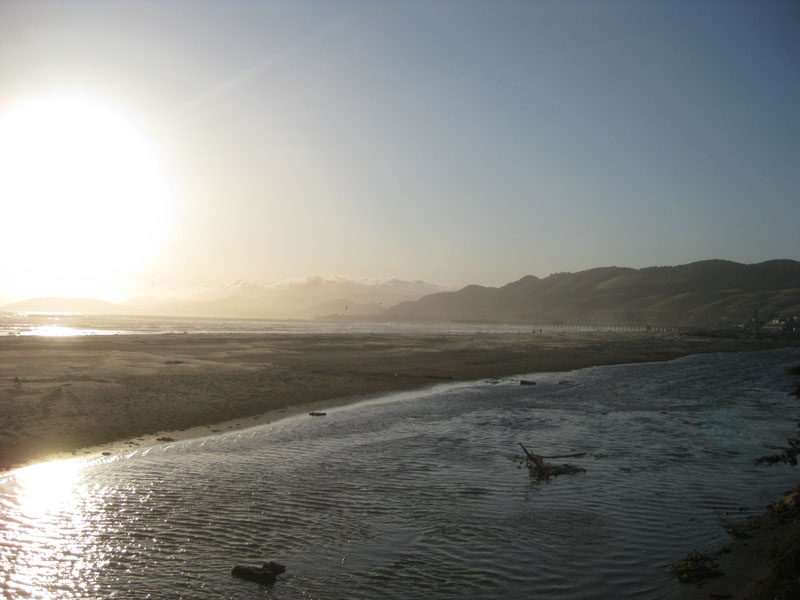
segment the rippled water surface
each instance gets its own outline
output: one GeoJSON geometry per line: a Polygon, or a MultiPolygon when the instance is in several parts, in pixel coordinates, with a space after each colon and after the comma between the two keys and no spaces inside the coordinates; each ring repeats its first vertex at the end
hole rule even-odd
{"type": "Polygon", "coordinates": [[[790,467],[755,467],[752,461],[796,432],[797,402],[787,367],[800,362],[797,349],[767,352],[695,356],[671,362],[593,368],[570,373],[534,375],[535,386],[520,386],[518,380],[480,381],[391,396],[328,411],[327,417],[302,416],[235,433],[145,449],[93,462],[47,463],[0,477],[0,588],[7,597],[58,598],[664,598],[677,590],[666,567],[687,552],[725,539],[725,523],[760,513],[797,479],[790,467]],[[515,460],[520,442],[544,455],[587,453],[571,460],[587,472],[537,483],[515,460]],[[233,564],[257,564],[272,559],[287,565],[287,571],[271,589],[230,577],[233,564]]]}

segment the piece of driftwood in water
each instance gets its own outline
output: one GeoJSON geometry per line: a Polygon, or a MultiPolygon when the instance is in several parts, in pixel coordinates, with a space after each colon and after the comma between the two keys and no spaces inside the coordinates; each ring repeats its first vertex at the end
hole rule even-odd
{"type": "Polygon", "coordinates": [[[315,417],[321,416],[325,416],[328,414],[325,412],[313,411],[308,413],[310,414],[308,415],[315,417]]]}
{"type": "Polygon", "coordinates": [[[254,567],[237,565],[232,568],[231,575],[238,578],[256,582],[265,585],[271,585],[275,583],[277,576],[287,570],[285,566],[275,562],[270,561],[265,563],[262,567],[254,567]]]}
{"type": "Polygon", "coordinates": [[[541,455],[541,458],[546,459],[569,458],[582,458],[586,456],[586,453],[573,453],[575,454],[559,455],[551,455],[549,456],[541,455]]]}
{"type": "Polygon", "coordinates": [[[544,457],[535,454],[531,452],[520,442],[519,444],[526,456],[526,464],[531,474],[536,475],[537,479],[541,479],[548,480],[549,478],[564,474],[574,474],[586,471],[584,469],[571,464],[553,465],[544,461],[544,457]]]}
{"type": "Polygon", "coordinates": [[[578,382],[574,382],[569,380],[560,380],[558,384],[563,385],[574,387],[578,387],[582,386],[582,384],[578,382]]]}

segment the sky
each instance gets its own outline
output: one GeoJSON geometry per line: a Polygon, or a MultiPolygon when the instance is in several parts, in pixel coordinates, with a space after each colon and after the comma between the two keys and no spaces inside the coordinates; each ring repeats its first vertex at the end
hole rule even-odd
{"type": "Polygon", "coordinates": [[[797,2],[625,1],[201,1],[53,2],[0,0],[0,210],[5,216],[0,252],[0,301],[50,295],[93,296],[116,301],[149,286],[206,286],[241,281],[272,282],[312,276],[422,280],[443,284],[501,285],[521,277],[613,265],[640,268],[718,258],[750,263],[777,258],[800,259],[800,6],[797,2]]]}

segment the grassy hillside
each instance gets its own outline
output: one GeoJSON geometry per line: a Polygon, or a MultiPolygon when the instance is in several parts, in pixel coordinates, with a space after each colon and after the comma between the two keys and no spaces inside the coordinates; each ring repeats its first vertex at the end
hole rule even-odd
{"type": "Polygon", "coordinates": [[[776,260],[750,265],[720,260],[708,260],[679,266],[636,269],[613,267],[596,268],[576,273],[558,273],[542,279],[530,275],[499,288],[469,286],[458,291],[433,294],[414,302],[401,303],[384,311],[382,317],[388,320],[432,321],[475,320],[523,322],[578,321],[589,323],[627,322],[662,324],[707,325],[727,321],[749,320],[756,311],[764,318],[781,314],[800,315],[800,261],[776,260]]]}

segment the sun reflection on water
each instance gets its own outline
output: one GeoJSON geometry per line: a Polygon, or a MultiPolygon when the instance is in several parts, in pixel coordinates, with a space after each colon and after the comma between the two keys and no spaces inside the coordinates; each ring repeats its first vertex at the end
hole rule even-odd
{"type": "Polygon", "coordinates": [[[76,336],[81,334],[80,330],[68,327],[53,325],[44,325],[42,326],[36,326],[31,329],[30,335],[49,337],[65,337],[76,336]]]}
{"type": "Polygon", "coordinates": [[[92,488],[83,480],[82,471],[87,464],[79,459],[43,463],[19,469],[0,481],[0,498],[6,526],[0,533],[0,564],[6,590],[15,590],[20,597],[45,598],[86,598],[92,595],[92,574],[106,563],[95,542],[99,530],[98,517],[102,512],[102,490],[92,488]]]}
{"type": "Polygon", "coordinates": [[[42,325],[33,327],[27,332],[23,332],[23,334],[45,337],[69,337],[91,335],[112,335],[119,332],[112,331],[85,329],[81,329],[57,325],[42,325]]]}
{"type": "Polygon", "coordinates": [[[84,461],[76,460],[67,460],[42,463],[23,468],[17,471],[15,475],[18,486],[18,501],[22,512],[27,516],[33,518],[41,517],[67,504],[74,504],[80,472],[85,465],[84,461]]]}

